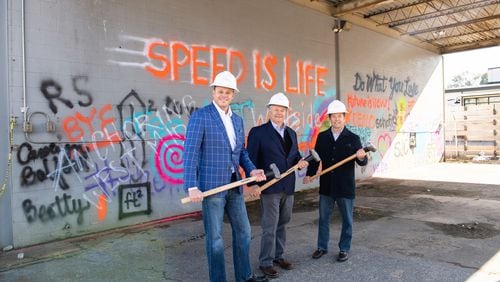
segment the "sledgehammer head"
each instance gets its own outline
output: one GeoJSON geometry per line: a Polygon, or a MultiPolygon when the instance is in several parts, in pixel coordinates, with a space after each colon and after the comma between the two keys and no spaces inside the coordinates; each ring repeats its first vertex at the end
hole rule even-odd
{"type": "Polygon", "coordinates": [[[317,152],[313,149],[310,150],[310,155],[305,158],[304,160],[308,162],[312,161],[310,160],[315,160],[317,162],[321,161],[321,160],[317,152]]]}
{"type": "Polygon", "coordinates": [[[368,143],[367,146],[366,146],[362,149],[366,152],[376,152],[377,150],[377,148],[373,145],[370,143],[368,143]]]}
{"type": "Polygon", "coordinates": [[[265,173],[267,179],[268,178],[274,178],[279,179],[281,176],[281,174],[278,168],[275,163],[271,163],[269,167],[272,170],[265,173]]]}

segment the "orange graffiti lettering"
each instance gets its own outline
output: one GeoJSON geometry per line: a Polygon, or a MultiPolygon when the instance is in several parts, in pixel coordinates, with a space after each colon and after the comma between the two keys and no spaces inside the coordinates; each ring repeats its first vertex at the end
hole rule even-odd
{"type": "Polygon", "coordinates": [[[163,78],[167,76],[170,68],[170,64],[168,58],[164,55],[160,53],[155,53],[155,48],[161,46],[159,47],[163,47],[167,48],[168,44],[165,42],[155,42],[147,46],[147,50],[148,58],[159,61],[163,64],[162,68],[158,68],[154,66],[148,65],[146,65],[145,69],[150,72],[154,76],[159,78],[163,78]]]}
{"type": "Polygon", "coordinates": [[[63,120],[63,128],[70,141],[73,142],[80,140],[83,137],[84,133],[83,129],[79,126],[78,120],[74,117],[70,116],[63,120]]]}
{"type": "MultiPolygon", "coordinates": [[[[232,72],[236,77],[239,84],[243,83],[247,77],[248,67],[248,62],[243,52],[224,47],[201,44],[195,44],[191,45],[178,41],[165,42],[154,38],[147,43],[144,50],[148,60],[144,68],[155,77],[162,79],[169,77],[173,82],[181,80],[180,75],[185,74],[189,76],[191,84],[203,86],[213,80],[216,74],[226,69],[232,72]]],[[[274,54],[261,55],[260,51],[252,51],[254,83],[255,89],[262,89],[269,91],[276,89],[278,84],[277,74],[283,73],[283,91],[289,94],[296,94],[320,96],[325,96],[324,89],[329,68],[300,60],[293,61],[288,54],[282,60],[274,54]]],[[[187,79],[183,77],[183,82],[187,79]]]]}
{"type": "Polygon", "coordinates": [[[373,97],[359,97],[355,95],[349,94],[347,97],[347,101],[348,107],[352,109],[358,107],[372,109],[378,109],[389,108],[389,101],[388,99],[373,97]]]}
{"type": "Polygon", "coordinates": [[[229,53],[229,60],[230,72],[235,73],[235,68],[236,70],[235,64],[238,60],[239,62],[240,70],[238,74],[236,75],[237,81],[237,83],[241,83],[244,81],[247,70],[246,60],[244,56],[241,52],[235,50],[231,50],[229,53]]]}
{"type": "Polygon", "coordinates": [[[98,206],[99,207],[97,211],[98,215],[98,220],[102,222],[103,221],[104,221],[107,215],[107,209],[108,211],[106,196],[103,194],[99,195],[98,206]]]}
{"type": "Polygon", "coordinates": [[[94,123],[96,112],[98,117],[97,119],[100,126],[99,128],[107,135],[107,139],[99,142],[90,147],[91,150],[96,148],[103,147],[111,145],[113,143],[120,142],[121,140],[120,134],[118,132],[108,133],[105,126],[111,125],[115,122],[115,118],[105,118],[104,115],[108,112],[112,110],[111,104],[105,104],[99,111],[94,107],[92,107],[89,115],[86,116],[77,111],[74,116],[70,116],[66,118],[62,121],[63,128],[69,140],[73,142],[81,141],[85,134],[85,132],[81,125],[82,123],[87,127],[89,136],[93,136],[95,130],[92,124],[94,123]]]}
{"type": "Polygon", "coordinates": [[[182,67],[186,66],[190,61],[190,52],[187,46],[183,43],[174,41],[175,42],[172,42],[171,52],[172,56],[172,71],[171,78],[174,82],[175,81],[179,80],[179,68],[182,67]],[[179,61],[179,51],[183,52],[183,57],[181,61],[179,61]]]}
{"type": "Polygon", "coordinates": [[[307,62],[304,66],[305,86],[304,84],[305,92],[305,96],[310,95],[310,84],[314,83],[314,76],[311,76],[310,74],[313,70],[314,72],[314,65],[312,65],[308,63],[307,62]]]}
{"type": "Polygon", "coordinates": [[[325,92],[321,90],[323,85],[325,84],[325,82],[324,78],[328,73],[328,69],[325,67],[321,66],[317,66],[316,69],[316,96],[325,96],[325,92]]]}
{"type": "Polygon", "coordinates": [[[297,94],[302,92],[302,89],[298,89],[300,88],[300,82],[301,82],[303,78],[302,69],[302,62],[297,62],[297,87],[293,86],[290,85],[290,59],[288,55],[284,57],[284,88],[286,93],[291,94],[297,94]]]}
{"type": "Polygon", "coordinates": [[[207,46],[199,45],[193,45],[191,49],[191,56],[192,64],[191,62],[192,72],[192,83],[195,85],[208,85],[209,83],[208,78],[204,77],[200,77],[198,74],[198,68],[201,67],[209,67],[209,63],[203,60],[198,59],[198,52],[208,52],[209,48],[207,46]]]}
{"type": "Polygon", "coordinates": [[[346,115],[346,123],[358,127],[375,128],[375,116],[371,114],[368,114],[356,112],[351,112],[346,115]]]}
{"type": "Polygon", "coordinates": [[[325,67],[309,63],[305,63],[299,60],[296,63],[296,74],[292,74],[292,72],[290,69],[291,61],[289,55],[285,56],[283,61],[284,65],[283,86],[286,93],[291,94],[298,94],[311,95],[313,90],[312,89],[314,86],[315,96],[323,96],[326,94],[322,89],[325,83],[325,78],[328,73],[328,69],[325,67]],[[296,76],[296,85],[291,85],[291,77],[296,76]]]}
{"type": "Polygon", "coordinates": [[[254,65],[253,63],[254,69],[254,86],[256,89],[260,89],[261,87],[260,83],[261,75],[261,64],[260,66],[261,59],[260,54],[258,51],[254,51],[253,53],[253,57],[254,65]]]}
{"type": "Polygon", "coordinates": [[[264,62],[264,67],[265,71],[268,76],[269,79],[267,81],[263,81],[262,85],[264,89],[268,90],[268,91],[274,88],[276,84],[276,76],[274,70],[273,70],[277,62],[277,60],[275,56],[271,55],[266,55],[263,60],[264,62]]]}
{"type": "Polygon", "coordinates": [[[218,55],[222,55],[226,56],[227,50],[226,48],[222,47],[213,47],[212,49],[211,64],[212,68],[212,72],[211,81],[213,81],[216,75],[217,74],[222,71],[226,69],[225,65],[218,63],[218,55]]]}

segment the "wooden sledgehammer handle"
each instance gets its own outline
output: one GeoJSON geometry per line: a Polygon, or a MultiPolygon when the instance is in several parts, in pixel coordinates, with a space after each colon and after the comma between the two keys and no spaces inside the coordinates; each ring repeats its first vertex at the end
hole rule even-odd
{"type": "Polygon", "coordinates": [[[275,178],[266,183],[258,188],[261,192],[262,191],[268,188],[293,172],[294,172],[299,169],[299,167],[297,163],[296,165],[295,165],[287,170],[286,172],[282,173],[280,178],[275,178]]]}
{"type": "MultiPolygon", "coordinates": [[[[257,189],[261,192],[279,181],[293,172],[294,172],[299,169],[298,164],[296,164],[283,173],[282,172],[280,178],[275,178],[271,180],[263,185],[257,188],[255,189],[257,189]]],[[[245,197],[245,201],[255,197],[249,195],[245,197]]]]}
{"type": "MultiPolygon", "coordinates": [[[[203,192],[203,197],[207,197],[239,186],[252,182],[256,180],[256,176],[252,176],[235,182],[229,183],[225,185],[203,192]]],[[[181,202],[184,204],[191,202],[191,201],[190,197],[186,197],[181,199],[181,202]]]]}
{"type": "MultiPolygon", "coordinates": [[[[357,153],[354,153],[354,154],[335,164],[323,170],[318,174],[315,175],[310,178],[310,181],[312,181],[317,178],[324,174],[325,174],[346,163],[356,158],[357,153]]],[[[372,144],[368,143],[368,145],[362,149],[366,152],[375,152],[378,150],[372,144]]]]}
{"type": "MultiPolygon", "coordinates": [[[[287,176],[292,173],[299,169],[299,163],[296,164],[283,173],[280,174],[282,175],[278,178],[273,179],[258,188],[260,192],[261,192],[287,176]]],[[[313,160],[318,161],[322,161],[317,153],[314,149],[310,151],[310,155],[303,159],[305,161],[309,162],[313,160]]],[[[247,198],[244,199],[247,200],[247,198]]]]}
{"type": "Polygon", "coordinates": [[[321,171],[320,173],[313,176],[311,176],[310,181],[312,181],[317,178],[324,174],[325,174],[346,163],[356,158],[356,153],[347,158],[321,171]]]}
{"type": "MultiPolygon", "coordinates": [[[[257,176],[253,176],[221,186],[215,188],[204,192],[202,193],[204,198],[205,197],[210,196],[236,187],[256,181],[257,176]]],[[[279,178],[280,176],[280,172],[276,165],[277,164],[272,163],[270,166],[271,170],[265,173],[266,178],[272,177],[275,178],[279,178]]],[[[181,199],[181,202],[184,204],[191,202],[191,201],[190,197],[186,197],[181,199]]]]}

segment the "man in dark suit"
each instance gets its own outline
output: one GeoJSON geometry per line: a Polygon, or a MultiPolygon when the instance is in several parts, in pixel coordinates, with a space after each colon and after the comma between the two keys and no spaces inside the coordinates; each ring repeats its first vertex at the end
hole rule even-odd
{"type": "MultiPolygon", "coordinates": [[[[342,222],[342,227],[340,239],[338,246],[340,250],[336,260],[341,262],[346,261],[350,250],[352,237],[353,207],[355,195],[355,164],[351,161],[320,177],[320,188],[319,219],[317,249],[311,256],[316,259],[319,258],[328,252],[329,232],[329,226],[334,204],[337,203],[342,222]]],[[[340,101],[336,100],[329,104],[327,111],[332,126],[319,134],[315,145],[315,149],[321,159],[321,165],[323,170],[350,156],[356,154],[355,162],[359,165],[363,166],[367,164],[366,152],[362,148],[360,138],[345,127],[345,115],[347,112],[345,105],[340,101]]],[[[315,163],[308,167],[307,176],[303,178],[305,184],[310,183],[310,177],[317,173],[319,163],[315,163]]]]}
{"type": "Polygon", "coordinates": [[[266,179],[263,170],[257,169],[251,161],[244,146],[245,138],[242,118],[233,113],[230,108],[230,104],[238,91],[235,77],[228,70],[218,74],[211,85],[213,102],[208,105],[194,112],[188,123],[184,148],[184,186],[193,202],[202,202],[202,208],[210,281],[226,281],[224,250],[222,231],[224,213],[226,213],[231,224],[233,237],[233,257],[235,281],[266,281],[266,277],[256,277],[252,275],[249,254],[251,236],[250,227],[241,187],[203,198],[203,192],[240,179],[239,166],[241,165],[248,175],[257,176],[258,182],[266,179]]]}
{"type": "MultiPolygon", "coordinates": [[[[268,109],[270,120],[265,124],[252,128],[249,133],[247,149],[251,160],[258,167],[269,167],[270,163],[274,163],[282,173],[298,163],[300,169],[305,167],[309,164],[302,159],[298,150],[297,137],[295,131],[286,125],[285,121],[289,107],[289,99],[282,93],[278,93],[272,96],[268,104],[268,109]]],[[[295,174],[291,174],[285,178],[274,184],[262,192],[261,199],[261,221],[262,233],[259,260],[260,268],[265,275],[271,279],[280,275],[273,266],[273,263],[287,270],[292,269],[292,264],[283,257],[286,239],[286,224],[291,220],[295,186],[295,174]]]]}

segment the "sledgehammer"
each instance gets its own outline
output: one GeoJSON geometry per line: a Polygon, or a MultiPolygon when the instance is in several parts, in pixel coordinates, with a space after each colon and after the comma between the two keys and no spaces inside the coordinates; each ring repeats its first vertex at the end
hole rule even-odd
{"type": "MultiPolygon", "coordinates": [[[[323,170],[318,174],[315,175],[310,178],[310,181],[312,181],[317,178],[324,174],[325,174],[348,162],[356,158],[356,153],[335,164],[323,170]]],[[[376,152],[377,149],[371,144],[370,143],[365,147],[362,149],[366,152],[376,152]]]]}
{"type": "MultiPolygon", "coordinates": [[[[239,186],[250,183],[251,182],[255,182],[256,178],[256,176],[252,176],[244,179],[211,189],[202,193],[204,198],[205,197],[210,196],[239,186]]],[[[279,170],[276,165],[277,164],[271,163],[270,168],[271,170],[265,173],[266,178],[275,178],[272,180],[279,179],[281,176],[280,172],[279,170]]],[[[191,200],[189,197],[181,198],[181,202],[184,204],[191,202],[191,200]]]]}
{"type": "MultiPolygon", "coordinates": [[[[293,172],[294,172],[299,169],[299,168],[298,164],[296,164],[283,173],[282,173],[280,178],[275,178],[266,183],[258,188],[261,192],[262,191],[268,188],[274,184],[287,176],[293,172]]],[[[313,160],[317,162],[321,160],[319,156],[316,151],[313,148],[310,152],[310,156],[309,154],[304,160],[308,162],[312,161],[313,160]]]]}

